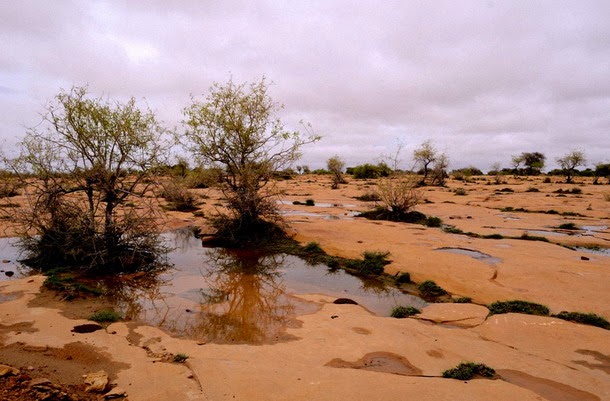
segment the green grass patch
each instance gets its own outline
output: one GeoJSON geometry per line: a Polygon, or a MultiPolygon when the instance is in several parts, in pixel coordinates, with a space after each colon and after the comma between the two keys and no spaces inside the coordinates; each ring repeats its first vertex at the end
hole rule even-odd
{"type": "Polygon", "coordinates": [[[406,306],[397,306],[393,308],[390,316],[394,318],[398,318],[399,319],[404,318],[421,313],[422,312],[418,309],[410,306],[404,307],[406,306]]]}
{"type": "Polygon", "coordinates": [[[109,310],[104,310],[98,311],[89,316],[89,320],[91,320],[100,323],[110,323],[119,321],[123,318],[121,314],[111,309],[109,310]]]}
{"type": "Polygon", "coordinates": [[[378,252],[364,251],[362,260],[354,259],[346,261],[346,267],[354,270],[360,274],[367,275],[381,275],[384,271],[384,266],[391,262],[387,259],[390,254],[389,252],[378,252]]]}
{"type": "Polygon", "coordinates": [[[428,280],[419,284],[417,288],[423,298],[428,299],[433,299],[447,294],[447,292],[439,286],[432,280],[428,280]]]}
{"type": "Polygon", "coordinates": [[[590,313],[572,312],[563,311],[558,314],[551,316],[561,319],[574,322],[593,326],[602,328],[610,331],[610,322],[604,318],[594,313],[590,313]]]}
{"type": "Polygon", "coordinates": [[[522,240],[533,241],[550,242],[547,238],[543,236],[539,236],[531,235],[527,233],[523,233],[520,237],[517,237],[517,238],[522,240]]]}
{"type": "Polygon", "coordinates": [[[485,365],[480,363],[470,362],[463,362],[454,368],[446,370],[442,373],[442,378],[450,378],[460,380],[469,380],[477,376],[488,378],[493,378],[495,375],[495,370],[485,365]]]}
{"type": "Polygon", "coordinates": [[[511,300],[509,301],[497,301],[493,303],[488,307],[490,311],[490,315],[498,314],[513,313],[518,313],[544,316],[548,316],[550,312],[548,308],[544,305],[539,304],[526,301],[518,300],[511,300]]]}

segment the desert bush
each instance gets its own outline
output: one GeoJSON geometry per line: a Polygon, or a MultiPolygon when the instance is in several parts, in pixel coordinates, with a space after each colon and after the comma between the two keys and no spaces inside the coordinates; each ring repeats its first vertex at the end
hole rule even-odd
{"type": "Polygon", "coordinates": [[[572,222],[567,222],[569,223],[563,223],[558,226],[559,229],[572,230],[578,230],[579,228],[576,224],[572,222]]]}
{"type": "Polygon", "coordinates": [[[4,198],[13,197],[19,195],[19,189],[21,185],[16,177],[7,173],[3,171],[0,171],[0,198],[4,198]]]}
{"type": "Polygon", "coordinates": [[[376,193],[380,199],[380,206],[386,209],[388,216],[388,220],[397,221],[404,221],[405,217],[416,205],[420,203],[422,196],[421,190],[417,188],[417,179],[413,176],[400,176],[381,179],[377,184],[376,193]]]}
{"type": "Polygon", "coordinates": [[[610,331],[610,322],[604,318],[594,313],[590,313],[572,312],[563,311],[558,314],[551,316],[561,319],[574,322],[593,326],[602,328],[610,331]]]}
{"type": "Polygon", "coordinates": [[[550,177],[546,177],[543,179],[543,183],[550,183],[552,182],[550,177]]]}
{"type": "Polygon", "coordinates": [[[489,306],[490,315],[496,314],[513,313],[518,313],[534,315],[547,316],[550,314],[548,307],[543,305],[526,301],[518,300],[511,300],[509,301],[497,301],[493,303],[489,306]]]}
{"type": "Polygon", "coordinates": [[[313,199],[309,198],[311,199],[306,199],[305,204],[307,206],[315,206],[315,202],[314,199],[313,199]]]}
{"type": "Polygon", "coordinates": [[[384,163],[380,163],[376,165],[368,164],[369,163],[361,165],[355,167],[351,167],[346,170],[347,174],[352,174],[355,179],[373,179],[383,177],[387,177],[391,175],[392,171],[389,166],[384,163]]]}
{"type": "Polygon", "coordinates": [[[184,363],[189,357],[187,354],[183,353],[179,353],[173,356],[173,362],[180,363],[184,363]]]}
{"type": "Polygon", "coordinates": [[[438,217],[432,216],[430,216],[426,218],[424,226],[425,225],[429,227],[441,227],[442,225],[442,219],[438,217]]]}
{"type": "Polygon", "coordinates": [[[104,310],[98,311],[90,315],[88,319],[100,323],[110,323],[119,321],[123,318],[121,314],[111,309],[109,310],[104,310]]]}
{"type": "Polygon", "coordinates": [[[409,283],[411,282],[411,278],[409,273],[407,272],[402,272],[397,276],[396,276],[395,280],[397,284],[409,283]]]}
{"type": "Polygon", "coordinates": [[[467,195],[467,193],[465,189],[461,187],[459,187],[454,190],[454,194],[458,196],[463,196],[467,195]]]}
{"type": "Polygon", "coordinates": [[[355,199],[366,202],[373,202],[380,201],[381,199],[377,193],[365,193],[365,194],[355,197],[355,199]]]}
{"type": "Polygon", "coordinates": [[[392,262],[387,259],[390,254],[389,252],[379,252],[365,251],[363,254],[363,260],[348,260],[346,263],[346,267],[355,270],[359,273],[365,275],[381,275],[384,271],[384,266],[392,262]]]}
{"type": "Polygon", "coordinates": [[[319,243],[311,241],[304,246],[303,247],[303,251],[307,253],[324,253],[323,249],[320,247],[319,243]]]}
{"type": "Polygon", "coordinates": [[[404,307],[406,306],[397,306],[392,309],[390,317],[401,319],[402,318],[407,318],[407,317],[421,313],[422,312],[418,309],[410,306],[404,307]]]}
{"type": "Polygon", "coordinates": [[[531,241],[550,242],[546,237],[542,236],[530,235],[529,233],[525,232],[517,239],[531,241]]]}
{"type": "Polygon", "coordinates": [[[540,190],[538,188],[534,187],[528,187],[525,192],[540,192],[540,190]]]}
{"type": "Polygon", "coordinates": [[[439,286],[432,280],[428,280],[423,282],[418,285],[418,290],[423,298],[432,299],[442,296],[447,294],[447,292],[439,286]]]}
{"type": "Polygon", "coordinates": [[[342,173],[345,166],[344,161],[337,155],[332,157],[327,160],[327,168],[330,172],[332,176],[332,188],[337,189],[340,184],[346,183],[342,173]]]}
{"type": "Polygon", "coordinates": [[[168,203],[169,209],[178,211],[187,212],[193,211],[197,209],[195,202],[195,197],[187,188],[183,183],[176,180],[171,181],[163,184],[163,191],[161,195],[168,203]]]}
{"type": "Polygon", "coordinates": [[[480,376],[488,378],[493,378],[495,375],[495,370],[485,365],[480,363],[468,362],[463,362],[454,368],[450,369],[443,372],[442,373],[443,378],[449,378],[461,380],[470,380],[476,376],[480,376]]]}

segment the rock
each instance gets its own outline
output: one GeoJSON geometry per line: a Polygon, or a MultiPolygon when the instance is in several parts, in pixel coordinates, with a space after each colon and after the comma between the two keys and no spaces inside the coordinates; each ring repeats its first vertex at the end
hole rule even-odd
{"type": "Polygon", "coordinates": [[[346,304],[357,305],[359,304],[355,301],[351,299],[347,298],[339,298],[332,302],[335,304],[346,304]]]}
{"type": "Polygon", "coordinates": [[[1,365],[0,363],[0,377],[3,377],[11,375],[15,375],[19,374],[20,370],[7,365],[1,365]]]}
{"type": "Polygon", "coordinates": [[[14,274],[14,272],[12,271],[6,271],[5,274],[7,277],[12,277],[14,274]]]}
{"type": "Polygon", "coordinates": [[[95,331],[103,329],[101,325],[93,323],[88,323],[90,324],[85,324],[74,326],[74,327],[71,331],[71,332],[80,333],[88,333],[95,332],[95,331]]]}
{"type": "Polygon", "coordinates": [[[88,385],[85,391],[88,392],[103,392],[108,384],[108,376],[106,372],[102,370],[88,374],[84,376],[84,382],[88,385]]]}
{"type": "Polygon", "coordinates": [[[7,259],[3,260],[2,259],[2,263],[6,263],[4,264],[10,263],[10,260],[5,260],[7,259]]]}
{"type": "Polygon", "coordinates": [[[45,391],[50,391],[53,387],[52,383],[49,379],[45,378],[37,378],[30,381],[29,386],[37,390],[47,392],[45,391]]]}
{"type": "Polygon", "coordinates": [[[590,258],[585,256],[581,256],[581,260],[586,261],[590,260],[590,258]]]}
{"type": "Polygon", "coordinates": [[[104,399],[109,399],[122,398],[127,396],[127,394],[125,390],[119,387],[115,387],[104,395],[104,399]]]}

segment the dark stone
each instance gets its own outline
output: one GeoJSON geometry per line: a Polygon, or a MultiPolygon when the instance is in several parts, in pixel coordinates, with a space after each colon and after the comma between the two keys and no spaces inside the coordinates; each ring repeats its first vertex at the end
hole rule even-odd
{"type": "Polygon", "coordinates": [[[91,323],[89,324],[84,324],[75,326],[71,331],[71,332],[78,333],[88,333],[95,332],[95,331],[103,329],[102,325],[96,324],[91,323]]]}
{"type": "Polygon", "coordinates": [[[335,304],[346,304],[357,305],[359,304],[355,301],[351,299],[347,298],[339,298],[332,302],[335,304]]]}
{"type": "Polygon", "coordinates": [[[587,261],[591,259],[590,258],[585,256],[581,256],[581,260],[587,261]]]}
{"type": "Polygon", "coordinates": [[[7,277],[12,277],[14,274],[14,272],[12,271],[6,271],[5,274],[7,277]]]}

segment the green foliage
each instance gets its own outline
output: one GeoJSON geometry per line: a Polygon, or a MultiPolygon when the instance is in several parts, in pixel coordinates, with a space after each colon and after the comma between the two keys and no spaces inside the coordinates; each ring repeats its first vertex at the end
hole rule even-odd
{"type": "Polygon", "coordinates": [[[480,363],[468,362],[461,362],[457,367],[447,370],[442,373],[443,378],[450,378],[460,380],[470,380],[476,376],[480,376],[488,378],[493,378],[495,375],[495,370],[485,365],[480,363]]]}
{"type": "Polygon", "coordinates": [[[423,298],[429,299],[433,299],[447,294],[447,292],[439,286],[432,280],[428,280],[423,282],[418,285],[418,290],[423,298]]]}
{"type": "Polygon", "coordinates": [[[396,284],[411,283],[411,278],[409,273],[407,272],[402,272],[395,278],[396,284]]]}
{"type": "Polygon", "coordinates": [[[170,182],[165,184],[161,196],[168,202],[169,210],[172,210],[184,212],[189,212],[197,210],[195,202],[195,197],[186,187],[182,182],[173,180],[170,182]]]}
{"type": "Polygon", "coordinates": [[[470,303],[472,302],[472,298],[468,297],[461,297],[454,299],[454,303],[461,303],[459,304],[466,303],[470,303]]]}
{"type": "Polygon", "coordinates": [[[319,243],[315,242],[309,242],[303,247],[303,251],[307,252],[308,253],[322,253],[324,252],[322,248],[320,247],[319,243]]]}
{"type": "Polygon", "coordinates": [[[367,202],[376,202],[381,200],[381,199],[378,194],[374,193],[365,193],[365,194],[355,197],[356,200],[367,202]]]}
{"type": "Polygon", "coordinates": [[[389,252],[379,252],[365,251],[363,254],[363,260],[350,260],[346,261],[346,267],[355,270],[359,273],[365,275],[381,275],[384,271],[384,266],[391,262],[387,259],[390,254],[389,252]]]}
{"type": "Polygon", "coordinates": [[[594,313],[590,313],[572,312],[563,311],[558,314],[551,316],[561,319],[574,322],[593,326],[602,328],[610,331],[610,322],[604,318],[594,313]]]}
{"type": "Polygon", "coordinates": [[[180,363],[184,363],[189,357],[187,354],[183,353],[179,353],[173,356],[173,362],[180,363]]]}
{"type": "Polygon", "coordinates": [[[428,226],[429,227],[441,227],[442,225],[442,219],[438,217],[432,216],[428,216],[425,221],[424,225],[428,226]]]}
{"type": "Polygon", "coordinates": [[[463,196],[467,195],[467,193],[465,189],[461,187],[459,187],[454,190],[454,194],[458,196],[463,196]]]}
{"type": "Polygon", "coordinates": [[[508,301],[497,301],[493,303],[489,306],[490,315],[498,314],[511,313],[518,313],[534,315],[547,316],[550,314],[548,307],[543,305],[521,300],[512,300],[508,301]]]}
{"type": "Polygon", "coordinates": [[[550,242],[547,238],[543,236],[539,236],[531,235],[526,232],[519,237],[518,238],[518,239],[530,241],[550,242]]]}
{"type": "Polygon", "coordinates": [[[380,163],[376,165],[368,164],[369,163],[349,168],[345,171],[349,174],[352,174],[354,178],[359,179],[371,179],[390,176],[392,173],[392,169],[384,163],[380,163]]]}
{"type": "Polygon", "coordinates": [[[123,318],[121,314],[113,310],[103,310],[95,312],[88,319],[99,323],[106,323],[117,322],[123,318]]]}
{"type": "Polygon", "coordinates": [[[390,317],[401,319],[402,318],[407,318],[407,317],[421,313],[422,312],[418,309],[410,306],[404,307],[406,306],[397,306],[392,309],[390,317]]]}

